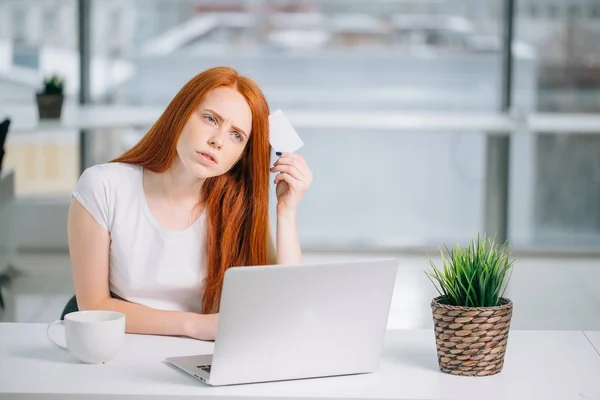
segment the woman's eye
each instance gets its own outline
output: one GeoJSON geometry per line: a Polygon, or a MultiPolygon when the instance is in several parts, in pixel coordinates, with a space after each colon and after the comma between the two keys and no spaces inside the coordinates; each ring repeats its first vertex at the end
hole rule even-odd
{"type": "Polygon", "coordinates": [[[215,124],[216,126],[217,120],[213,116],[209,115],[205,115],[205,119],[212,124],[215,124]]]}
{"type": "Polygon", "coordinates": [[[242,142],[244,138],[243,137],[240,133],[235,132],[234,135],[235,139],[241,142],[242,142]]]}

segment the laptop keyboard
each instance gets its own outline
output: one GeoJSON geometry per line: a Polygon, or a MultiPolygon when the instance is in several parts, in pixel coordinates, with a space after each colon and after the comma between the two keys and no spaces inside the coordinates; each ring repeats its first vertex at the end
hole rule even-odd
{"type": "Polygon", "coordinates": [[[200,365],[196,367],[208,373],[212,372],[211,371],[211,365],[200,365]]]}

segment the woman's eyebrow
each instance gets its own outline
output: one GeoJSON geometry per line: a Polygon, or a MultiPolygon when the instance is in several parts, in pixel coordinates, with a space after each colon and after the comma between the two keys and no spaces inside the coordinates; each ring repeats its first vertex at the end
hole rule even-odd
{"type": "MultiPolygon", "coordinates": [[[[217,112],[211,109],[206,109],[204,110],[212,113],[215,114],[216,117],[222,121],[225,119],[217,112]]],[[[241,133],[247,137],[248,136],[245,131],[236,126],[232,126],[233,129],[239,131],[237,132],[241,133]]]]}

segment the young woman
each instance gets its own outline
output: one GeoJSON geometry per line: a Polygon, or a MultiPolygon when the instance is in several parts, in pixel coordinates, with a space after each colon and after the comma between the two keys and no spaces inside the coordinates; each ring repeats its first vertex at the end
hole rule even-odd
{"type": "Polygon", "coordinates": [[[231,267],[302,262],[296,223],[296,214],[300,201],[312,182],[312,173],[300,155],[284,153],[271,166],[268,121],[269,109],[265,97],[253,81],[224,66],[203,71],[184,85],[140,142],[115,160],[85,169],[74,190],[68,221],[68,233],[77,308],[83,310],[96,309],[115,310],[126,314],[126,331],[131,333],[187,336],[204,340],[214,340],[217,330],[220,293],[225,271],[231,267]],[[276,248],[273,244],[268,215],[270,172],[275,174],[277,205],[276,248]]]}

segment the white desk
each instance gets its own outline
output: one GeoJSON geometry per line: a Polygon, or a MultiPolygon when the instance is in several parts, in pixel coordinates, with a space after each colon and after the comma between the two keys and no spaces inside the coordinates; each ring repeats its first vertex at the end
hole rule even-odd
{"type": "MultiPolygon", "coordinates": [[[[260,398],[277,399],[291,398],[298,399],[487,399],[555,399],[559,400],[580,399],[582,395],[592,399],[600,399],[600,357],[581,331],[514,331],[510,333],[504,369],[502,373],[489,377],[461,377],[445,374],[438,371],[433,330],[401,331],[388,331],[384,356],[379,370],[373,374],[223,387],[210,387],[187,375],[163,363],[164,357],[212,352],[213,344],[182,338],[128,335],[123,352],[112,363],[104,365],[89,365],[79,364],[66,354],[50,345],[45,336],[45,324],[0,324],[0,397],[36,399],[73,398],[86,394],[108,399],[167,399],[176,396],[206,399],[260,398]]],[[[55,334],[60,335],[60,328],[55,328],[55,334]]]]}
{"type": "Polygon", "coordinates": [[[600,355],[600,331],[585,331],[584,333],[595,348],[600,355]]]}

